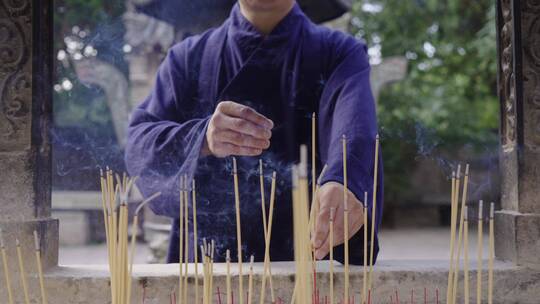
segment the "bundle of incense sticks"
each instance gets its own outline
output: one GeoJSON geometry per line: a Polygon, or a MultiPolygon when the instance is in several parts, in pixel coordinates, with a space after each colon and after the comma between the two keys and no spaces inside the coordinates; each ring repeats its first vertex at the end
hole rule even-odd
{"type": "MultiPolygon", "coordinates": [[[[453,271],[452,298],[452,303],[456,303],[458,284],[459,263],[461,255],[462,245],[463,232],[464,218],[464,213],[466,205],[468,187],[469,175],[469,164],[467,164],[465,170],[462,195],[461,209],[459,221],[459,225],[457,247],[457,253],[455,266],[453,271]]],[[[457,202],[459,198],[458,194],[459,192],[459,188],[456,191],[456,209],[457,207],[457,202]]],[[[459,186],[459,180],[457,184],[458,188],[459,186]]]]}
{"type": "Polygon", "coordinates": [[[128,251],[128,194],[137,178],[131,178],[124,174],[121,177],[107,168],[105,175],[101,171],[100,179],[102,194],[102,203],[103,213],[106,235],[111,285],[111,302],[114,304],[126,304],[130,302],[131,296],[131,278],[132,272],[138,221],[138,214],[142,207],[151,200],[160,195],[159,192],[155,194],[143,201],[135,213],[134,222],[132,228],[132,235],[130,253],[128,251]]]}
{"type": "MultiPolygon", "coordinates": [[[[469,175],[469,166],[467,163],[464,177],[460,216],[458,220],[460,186],[461,182],[460,171],[460,166],[458,166],[457,171],[452,173],[451,213],[450,254],[450,266],[448,275],[447,296],[447,303],[457,304],[458,277],[461,254],[461,250],[463,247],[463,273],[464,303],[466,304],[470,302],[469,271],[469,219],[467,203],[466,204],[469,175]],[[459,229],[456,241],[456,230],[459,222],[459,229]]],[[[478,207],[478,218],[477,271],[476,302],[481,304],[482,296],[482,268],[483,246],[483,201],[480,199],[478,207]]],[[[493,299],[493,273],[494,251],[494,225],[493,221],[494,205],[492,202],[490,207],[489,228],[488,282],[488,303],[492,303],[493,299]]]]}
{"type": "MultiPolygon", "coordinates": [[[[7,303],[12,304],[17,303],[15,302],[14,291],[11,285],[11,277],[9,273],[9,268],[8,257],[3,236],[3,232],[0,228],[0,249],[6,287],[7,293],[7,303]]],[[[37,231],[33,231],[36,265],[40,289],[41,303],[46,304],[48,303],[45,285],[45,279],[43,274],[43,270],[41,258],[41,252],[40,243],[37,231]]],[[[24,304],[30,304],[30,298],[29,287],[26,275],[26,269],[25,262],[23,258],[23,251],[21,247],[20,241],[16,238],[16,248],[19,272],[24,300],[24,304]]]]}
{"type": "MultiPolygon", "coordinates": [[[[452,292],[453,277],[454,257],[455,233],[455,219],[457,214],[456,189],[457,178],[459,178],[459,172],[456,177],[456,172],[452,172],[451,193],[451,220],[450,227],[451,225],[450,236],[450,263],[448,275],[447,288],[446,303],[452,303],[452,298],[451,300],[452,292]]],[[[458,165],[458,170],[460,168],[458,165]]]]}
{"type": "Polygon", "coordinates": [[[214,258],[215,244],[213,239],[209,245],[204,239],[203,244],[200,246],[203,265],[203,304],[213,304],[213,276],[214,258]]]}
{"type": "Polygon", "coordinates": [[[293,171],[293,206],[294,240],[294,248],[296,269],[295,294],[294,303],[308,303],[312,297],[312,257],[310,240],[309,211],[309,197],[307,173],[307,147],[303,145],[300,150],[300,163],[297,169],[293,171]]]}
{"type": "Polygon", "coordinates": [[[452,173],[451,206],[451,222],[450,227],[451,231],[450,236],[450,263],[447,286],[447,302],[450,303],[455,304],[457,300],[458,280],[458,273],[459,273],[462,244],[464,237],[464,230],[467,194],[469,175],[469,166],[467,163],[465,171],[463,185],[461,182],[461,165],[458,165],[456,171],[452,173]],[[460,197],[460,193],[462,194],[461,199],[461,209],[459,204],[460,197]],[[461,192],[461,186],[463,186],[463,191],[461,192]],[[455,234],[458,228],[457,235],[455,234]]]}

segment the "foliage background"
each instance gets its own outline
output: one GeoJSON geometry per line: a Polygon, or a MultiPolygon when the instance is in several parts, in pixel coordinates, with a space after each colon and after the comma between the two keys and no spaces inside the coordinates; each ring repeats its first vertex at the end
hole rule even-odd
{"type": "Polygon", "coordinates": [[[378,105],[378,117],[383,140],[383,149],[385,164],[385,194],[388,200],[398,200],[400,195],[412,186],[407,173],[414,168],[419,158],[434,158],[449,175],[449,167],[460,150],[467,149],[471,158],[488,158],[496,155],[498,139],[498,104],[496,92],[496,35],[494,2],[490,0],[391,0],[369,1],[355,1],[350,29],[352,34],[367,41],[372,61],[378,61],[380,57],[405,56],[408,60],[408,76],[404,79],[381,92],[378,105]]]}

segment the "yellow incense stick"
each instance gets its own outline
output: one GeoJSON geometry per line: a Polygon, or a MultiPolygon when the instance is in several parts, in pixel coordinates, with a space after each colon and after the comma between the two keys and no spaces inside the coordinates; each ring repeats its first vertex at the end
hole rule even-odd
{"type": "Polygon", "coordinates": [[[456,205],[455,200],[456,194],[455,196],[456,184],[456,176],[455,172],[452,172],[451,193],[451,209],[450,222],[451,220],[450,227],[450,264],[448,274],[447,286],[446,303],[451,304],[451,296],[453,280],[452,281],[453,269],[453,263],[454,241],[454,235],[455,231],[454,222],[454,216],[456,205]]]}
{"type": "Polygon", "coordinates": [[[343,168],[343,193],[344,215],[344,256],[345,270],[344,275],[345,279],[344,294],[344,302],[347,303],[349,302],[349,228],[348,230],[349,224],[348,202],[348,198],[347,163],[347,145],[346,136],[344,135],[342,136],[343,168]]]}
{"type": "Polygon", "coordinates": [[[179,198],[180,202],[179,211],[179,283],[177,300],[178,304],[182,303],[183,287],[183,232],[184,206],[183,208],[184,203],[183,186],[183,175],[180,178],[180,187],[179,198]]]}
{"type": "Polygon", "coordinates": [[[199,286],[198,275],[199,277],[198,270],[198,251],[197,247],[198,241],[197,218],[197,214],[196,191],[196,184],[194,178],[192,181],[192,197],[193,229],[194,237],[193,235],[194,247],[194,259],[195,281],[195,302],[198,304],[199,302],[199,286]]]}
{"type": "Polygon", "coordinates": [[[203,237],[203,244],[200,246],[201,250],[201,254],[203,262],[203,304],[208,304],[209,299],[208,292],[208,287],[209,283],[208,278],[208,269],[207,265],[208,263],[208,259],[206,251],[206,241],[203,237]]]}
{"type": "MultiPolygon", "coordinates": [[[[269,277],[271,281],[272,274],[270,268],[270,255],[269,251],[270,245],[272,228],[273,216],[273,212],[275,199],[276,179],[276,173],[274,170],[272,177],[270,204],[269,214],[268,225],[267,233],[265,239],[265,249],[264,268],[261,287],[260,298],[260,303],[263,304],[265,299],[266,283],[266,278],[269,277]]],[[[273,293],[273,287],[271,283],[270,286],[272,293],[272,303],[275,301],[273,293]]]]}
{"type": "Polygon", "coordinates": [[[252,303],[253,291],[253,270],[254,256],[252,255],[250,259],[249,271],[248,286],[248,304],[250,304],[252,303]]]}
{"type": "MultiPolygon", "coordinates": [[[[466,204],[467,196],[468,185],[469,175],[469,164],[466,164],[464,179],[462,196],[461,209],[459,223],[458,239],[457,246],[457,250],[456,263],[454,268],[452,294],[452,303],[455,303],[457,299],[458,279],[459,267],[459,263],[461,255],[462,245],[462,241],[464,218],[464,208],[466,204]]],[[[457,184],[458,188],[456,191],[456,202],[459,198],[459,183],[457,184]]]]}
{"type": "Polygon", "coordinates": [[[374,247],[376,223],[377,194],[378,174],[379,145],[379,136],[377,133],[375,143],[374,168],[373,186],[372,205],[371,233],[370,240],[370,264],[368,282],[368,289],[371,290],[372,282],[372,277],[374,261],[374,247]]]}
{"type": "Polygon", "coordinates": [[[185,249],[184,258],[185,265],[184,276],[184,284],[183,282],[184,288],[183,293],[184,301],[182,302],[187,303],[188,301],[187,297],[188,283],[188,276],[189,254],[189,204],[188,187],[188,183],[187,174],[184,177],[184,189],[183,193],[184,197],[184,240],[184,251],[185,249]]]}
{"type": "Polygon", "coordinates": [[[232,304],[231,284],[230,267],[230,250],[227,249],[226,254],[226,288],[227,298],[226,303],[228,304],[232,304]]]}
{"type": "Polygon", "coordinates": [[[463,243],[464,249],[464,304],[469,304],[469,253],[468,230],[468,208],[466,205],[464,208],[464,245],[463,243]]]}
{"type": "Polygon", "coordinates": [[[493,304],[493,275],[494,253],[494,205],[493,201],[490,205],[489,231],[489,249],[488,272],[488,304],[493,304]]]}
{"type": "Polygon", "coordinates": [[[331,207],[330,212],[330,217],[329,222],[330,226],[329,231],[329,243],[330,255],[329,259],[330,265],[330,287],[329,285],[330,290],[329,294],[330,300],[330,304],[334,304],[334,273],[333,260],[333,256],[334,236],[333,238],[334,230],[334,221],[333,223],[335,209],[331,207]]]}
{"type": "Polygon", "coordinates": [[[38,236],[37,231],[34,230],[35,253],[36,257],[36,263],[38,271],[39,281],[41,294],[42,304],[46,304],[48,303],[47,298],[44,281],[43,271],[42,267],[41,256],[40,244],[38,236]]]}
{"type": "Polygon", "coordinates": [[[368,197],[368,191],[364,192],[363,221],[363,232],[364,230],[363,239],[363,285],[362,300],[362,304],[366,304],[367,294],[367,268],[368,260],[367,262],[368,253],[367,249],[368,245],[367,243],[368,235],[368,213],[367,205],[368,197]]]}
{"type": "Polygon", "coordinates": [[[213,296],[213,279],[214,275],[213,271],[214,259],[215,245],[215,241],[213,240],[211,240],[211,246],[209,266],[210,271],[209,272],[210,276],[209,277],[210,282],[209,287],[209,303],[214,303],[213,296]]]}
{"type": "Polygon", "coordinates": [[[9,272],[7,255],[4,242],[2,229],[0,229],[0,249],[2,257],[2,261],[4,273],[5,282],[8,295],[8,303],[10,304],[14,304],[13,292],[12,290],[10,277],[9,272]]]}
{"type": "Polygon", "coordinates": [[[18,260],[19,269],[20,273],[21,285],[22,283],[24,297],[25,301],[26,304],[30,304],[28,289],[28,285],[27,284],[25,268],[20,243],[18,239],[16,239],[16,248],[18,260]]]}
{"type": "Polygon", "coordinates": [[[311,160],[312,164],[311,168],[312,178],[312,200],[315,196],[316,190],[316,114],[314,111],[312,114],[312,127],[311,125],[312,130],[311,155],[311,160]]]}
{"type": "Polygon", "coordinates": [[[483,247],[483,202],[481,199],[479,203],[478,220],[478,234],[477,257],[477,303],[480,304],[482,300],[482,269],[483,247]]]}
{"type": "Polygon", "coordinates": [[[233,157],[233,176],[234,182],[235,204],[236,212],[237,244],[238,276],[239,280],[238,285],[238,303],[243,304],[243,285],[242,262],[242,252],[241,229],[240,206],[239,187],[238,182],[237,163],[236,158],[233,157]]]}

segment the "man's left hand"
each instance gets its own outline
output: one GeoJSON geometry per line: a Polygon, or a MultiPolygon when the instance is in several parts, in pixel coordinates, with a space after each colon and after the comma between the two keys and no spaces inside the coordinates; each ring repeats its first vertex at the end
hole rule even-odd
{"type": "MultiPolygon", "coordinates": [[[[316,259],[322,259],[330,252],[330,240],[329,236],[330,224],[330,210],[334,207],[334,222],[333,245],[336,246],[344,243],[344,201],[343,197],[344,187],[342,184],[335,182],[328,182],[321,186],[318,191],[314,203],[319,204],[319,212],[317,218],[315,230],[312,234],[312,243],[315,250],[315,255],[316,259]]],[[[359,231],[363,224],[363,205],[349,189],[347,193],[348,209],[348,237],[350,238],[359,231]]]]}

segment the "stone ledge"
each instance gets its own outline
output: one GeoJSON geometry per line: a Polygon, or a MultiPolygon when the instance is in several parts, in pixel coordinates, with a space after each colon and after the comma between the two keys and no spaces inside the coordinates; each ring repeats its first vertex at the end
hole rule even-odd
{"type": "Polygon", "coordinates": [[[540,231],[540,214],[526,214],[514,211],[506,210],[496,212],[495,238],[498,242],[495,242],[495,250],[496,256],[513,262],[518,265],[537,267],[540,263],[540,231]]]}
{"type": "MultiPolygon", "coordinates": [[[[373,278],[375,299],[386,302],[397,289],[403,299],[410,298],[410,291],[414,288],[417,300],[423,298],[423,288],[428,288],[430,303],[435,303],[435,289],[439,289],[439,301],[443,304],[446,292],[448,261],[383,261],[375,267],[373,278]]],[[[75,265],[73,266],[60,266],[47,272],[46,281],[50,303],[98,304],[110,303],[108,272],[105,265],[95,266],[75,265]]],[[[540,295],[540,272],[529,268],[518,267],[506,262],[496,261],[494,272],[494,303],[511,303],[530,304],[537,303],[540,295]]],[[[168,303],[170,295],[178,285],[178,264],[134,265],[133,303],[142,303],[143,289],[146,295],[145,303],[168,303]]],[[[272,264],[273,279],[276,296],[289,301],[294,285],[294,262],[277,262],[272,264]]],[[[362,285],[362,266],[352,266],[351,271],[351,283],[357,303],[362,285]]],[[[326,294],[329,262],[318,262],[318,281],[321,295],[326,294]]],[[[225,285],[225,264],[215,264],[214,286],[223,292],[225,285]]],[[[335,263],[335,286],[336,294],[340,294],[343,286],[343,267],[335,263]]],[[[259,295],[261,280],[262,264],[258,263],[254,265],[254,295],[259,295]]],[[[194,298],[194,266],[189,266],[189,298],[194,298]]],[[[471,303],[475,301],[476,272],[470,271],[471,303]]],[[[38,284],[32,277],[31,286],[37,302],[38,284]]],[[[247,280],[248,264],[244,265],[244,288],[247,292],[247,280]]],[[[484,299],[487,299],[487,272],[484,273],[484,299]]],[[[231,267],[232,274],[237,273],[234,263],[231,267]]],[[[233,279],[233,290],[236,290],[236,280],[233,279]]],[[[475,263],[471,263],[470,268],[475,269],[475,263]]],[[[459,281],[462,289],[462,274],[459,281]]],[[[202,278],[198,282],[202,286],[202,278]]],[[[483,269],[487,268],[486,262],[483,269]]],[[[459,297],[462,297],[460,289],[459,297]]]]}

